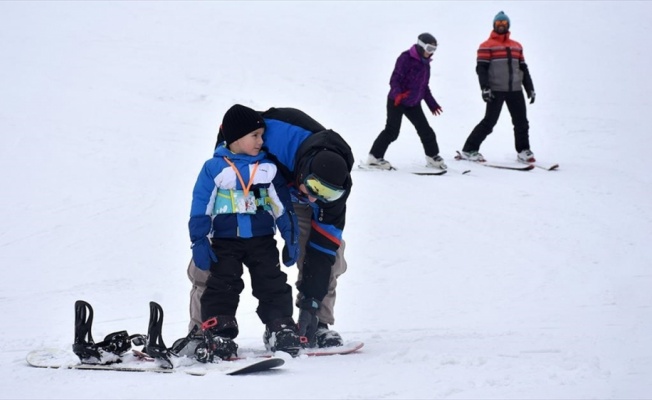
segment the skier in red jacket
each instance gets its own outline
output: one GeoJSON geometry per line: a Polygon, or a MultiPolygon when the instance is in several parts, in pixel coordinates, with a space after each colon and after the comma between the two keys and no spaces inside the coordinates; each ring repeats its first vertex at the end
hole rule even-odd
{"type": "Polygon", "coordinates": [[[482,99],[487,103],[485,115],[481,122],[475,127],[467,139],[461,153],[461,157],[473,161],[486,161],[479,151],[481,144],[492,131],[499,118],[503,104],[506,103],[512,118],[514,128],[515,146],[518,160],[524,162],[535,162],[534,155],[530,149],[529,136],[529,124],[527,118],[525,99],[522,92],[523,87],[531,104],[535,101],[535,91],[528,67],[523,56],[523,49],[520,43],[510,38],[510,18],[502,11],[495,16],[493,23],[493,29],[488,40],[482,43],[477,52],[477,64],[476,68],[482,93],[482,99]]]}

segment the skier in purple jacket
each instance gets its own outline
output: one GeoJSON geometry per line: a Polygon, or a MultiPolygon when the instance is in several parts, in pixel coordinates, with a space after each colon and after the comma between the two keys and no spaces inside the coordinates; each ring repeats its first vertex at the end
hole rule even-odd
{"type": "Polygon", "coordinates": [[[392,165],[383,158],[390,144],[398,138],[403,115],[413,124],[421,140],[426,157],[427,166],[440,169],[448,168],[440,155],[435,133],[429,124],[421,107],[421,101],[424,100],[432,114],[436,116],[442,113],[442,109],[433,96],[428,85],[430,76],[430,63],[437,46],[437,40],[429,33],[419,34],[417,43],[399,56],[390,80],[390,90],[387,101],[387,118],[385,128],[378,136],[372,145],[366,166],[379,169],[393,169],[392,165]]]}

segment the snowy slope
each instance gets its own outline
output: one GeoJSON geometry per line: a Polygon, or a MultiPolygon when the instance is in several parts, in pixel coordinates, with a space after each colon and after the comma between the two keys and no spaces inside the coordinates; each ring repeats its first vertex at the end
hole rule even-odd
{"type": "MultiPolygon", "coordinates": [[[[5,316],[0,333],[0,398],[650,398],[652,374],[652,260],[651,163],[646,152],[652,145],[646,117],[652,107],[648,44],[651,2],[25,2],[0,2],[0,246],[4,277],[0,282],[0,314],[5,316]],[[164,339],[169,343],[186,334],[189,284],[185,274],[190,255],[187,224],[192,189],[199,168],[211,154],[221,115],[236,101],[261,110],[273,106],[296,106],[344,136],[362,159],[384,124],[388,82],[396,57],[427,30],[440,40],[432,67],[431,87],[445,114],[429,118],[449,165],[462,168],[452,157],[485,111],[474,70],[477,45],[489,35],[492,17],[502,9],[511,17],[513,38],[523,44],[538,96],[529,108],[532,148],[539,160],[560,162],[560,171],[511,172],[471,166],[472,173],[429,177],[355,171],[346,230],[348,272],[339,280],[336,329],[347,339],[365,341],[363,353],[344,357],[289,360],[279,373],[244,377],[103,373],[30,369],[23,360],[30,349],[46,347],[69,348],[73,340],[74,300],[84,299],[95,306],[94,338],[116,331],[146,332],[151,300],[165,307],[164,339]]],[[[263,327],[255,313],[256,302],[246,288],[238,313],[241,347],[261,347],[263,327]]],[[[385,157],[404,167],[424,162],[420,142],[406,120],[400,135],[385,157]]],[[[507,161],[515,157],[508,110],[481,149],[490,160],[507,161]]],[[[294,281],[296,270],[285,269],[294,281]]]]}

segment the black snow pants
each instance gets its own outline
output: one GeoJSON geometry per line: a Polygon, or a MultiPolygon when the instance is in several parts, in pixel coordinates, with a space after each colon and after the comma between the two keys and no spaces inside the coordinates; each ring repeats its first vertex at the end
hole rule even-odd
{"type": "Polygon", "coordinates": [[[511,116],[514,129],[515,147],[516,151],[520,152],[523,150],[530,149],[529,136],[529,124],[527,118],[527,113],[525,99],[522,91],[515,91],[511,92],[494,92],[494,98],[486,104],[486,110],[485,115],[481,122],[475,127],[467,139],[463,147],[463,151],[468,152],[475,151],[479,151],[481,145],[488,135],[492,133],[494,127],[497,123],[504,103],[506,104],[511,116]]]}
{"type": "Polygon", "coordinates": [[[435,132],[430,126],[420,104],[413,107],[395,106],[393,100],[388,97],[387,104],[387,118],[385,127],[373,143],[370,153],[377,158],[384,158],[386,152],[390,144],[398,138],[400,130],[403,114],[413,124],[422,143],[424,150],[426,156],[432,157],[439,154],[439,149],[435,132]]]}
{"type": "Polygon", "coordinates": [[[238,306],[240,294],[244,290],[243,271],[243,264],[248,267],[253,295],[258,299],[257,313],[261,321],[266,324],[276,319],[283,318],[292,318],[293,310],[292,288],[287,282],[287,276],[281,269],[279,261],[279,253],[273,235],[259,237],[226,239],[222,238],[213,239],[212,247],[218,259],[217,263],[212,264],[204,293],[201,298],[201,312],[203,322],[218,315],[235,317],[238,306]]]}

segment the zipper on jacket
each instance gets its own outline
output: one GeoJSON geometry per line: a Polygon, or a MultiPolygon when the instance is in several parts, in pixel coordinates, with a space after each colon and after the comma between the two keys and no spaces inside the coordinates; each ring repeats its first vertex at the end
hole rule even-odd
{"type": "Polygon", "coordinates": [[[506,47],[507,56],[508,68],[508,91],[511,92],[513,87],[513,75],[514,71],[513,71],[511,47],[506,47]]]}

